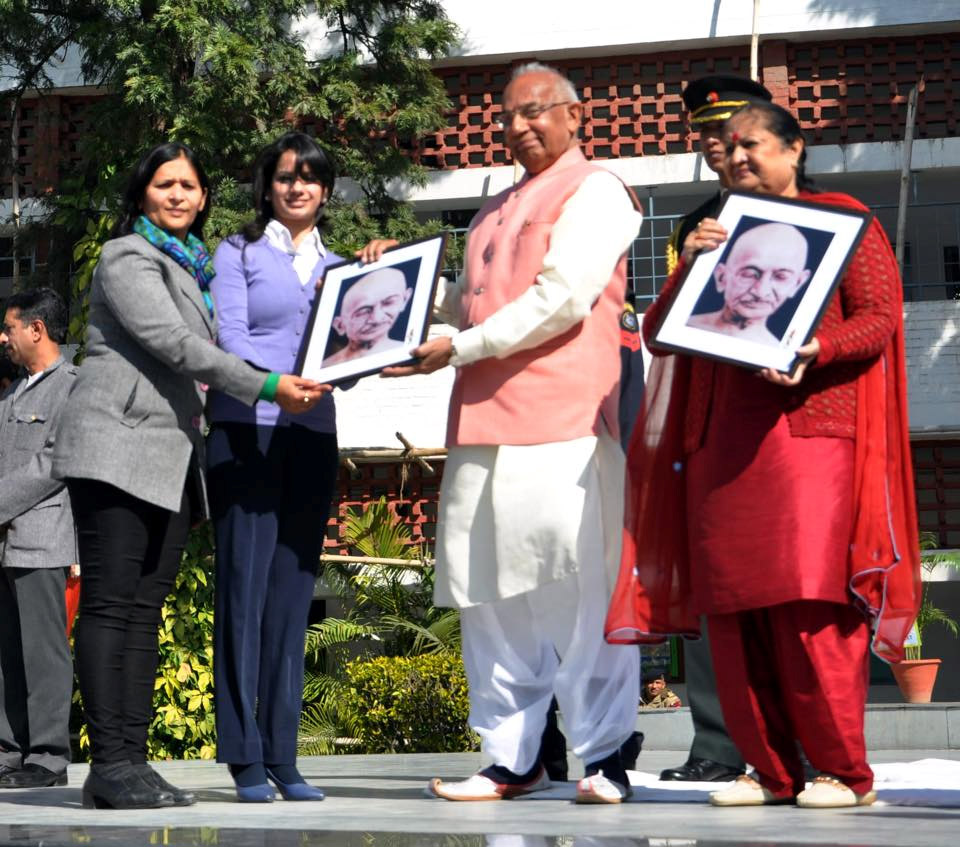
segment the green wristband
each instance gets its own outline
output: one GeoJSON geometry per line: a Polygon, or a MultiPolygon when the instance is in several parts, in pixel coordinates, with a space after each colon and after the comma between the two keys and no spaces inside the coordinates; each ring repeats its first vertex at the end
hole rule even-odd
{"type": "Polygon", "coordinates": [[[274,403],[280,378],[280,373],[271,372],[266,379],[260,392],[258,399],[274,403]]]}

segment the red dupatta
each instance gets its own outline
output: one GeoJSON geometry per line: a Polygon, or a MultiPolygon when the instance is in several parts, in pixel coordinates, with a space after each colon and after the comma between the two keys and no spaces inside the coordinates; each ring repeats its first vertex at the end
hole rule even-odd
{"type": "MultiPolygon", "coordinates": [[[[628,447],[624,544],[619,576],[605,625],[606,640],[612,643],[648,643],[662,641],[667,635],[699,636],[699,622],[692,605],[687,538],[684,429],[690,385],[690,357],[671,355],[655,357],[648,382],[644,406],[628,447]]],[[[848,584],[856,602],[872,620],[874,653],[884,661],[896,662],[903,658],[903,643],[915,619],[921,598],[919,544],[909,437],[902,317],[891,339],[875,362],[857,380],[857,420],[855,442],[854,491],[855,516],[848,563],[848,584]]],[[[824,193],[805,196],[806,200],[861,210],[865,207],[845,194],[824,193]]],[[[887,250],[890,246],[878,223],[873,220],[887,250]]]]}
{"type": "Polygon", "coordinates": [[[682,355],[654,356],[646,382],[644,404],[627,449],[625,500],[625,523],[620,571],[606,619],[605,636],[609,643],[659,643],[668,635],[700,636],[699,618],[693,610],[689,568],[686,509],[686,457],[683,450],[685,413],[690,380],[691,358],[682,355]]]}

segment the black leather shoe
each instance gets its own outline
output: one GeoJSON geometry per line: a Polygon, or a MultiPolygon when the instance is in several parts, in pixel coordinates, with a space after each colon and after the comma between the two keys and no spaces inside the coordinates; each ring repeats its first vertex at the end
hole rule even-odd
{"type": "Polygon", "coordinates": [[[175,805],[173,797],[170,793],[147,785],[134,767],[128,762],[99,764],[91,766],[90,772],[83,786],[82,799],[84,808],[111,809],[138,809],[167,807],[175,805]]]}
{"type": "Polygon", "coordinates": [[[194,794],[175,787],[164,779],[148,763],[142,763],[134,766],[139,776],[149,787],[169,793],[172,797],[174,806],[187,806],[192,805],[197,801],[194,794]]]}
{"type": "Polygon", "coordinates": [[[718,782],[732,781],[745,772],[744,768],[738,768],[707,759],[690,757],[681,767],[663,770],[658,778],[662,781],[695,781],[718,782]]]}
{"type": "Polygon", "coordinates": [[[67,774],[66,770],[55,772],[34,763],[28,763],[21,769],[6,773],[0,776],[0,788],[14,789],[19,788],[35,788],[67,785],[67,774]]]}
{"type": "Polygon", "coordinates": [[[9,774],[18,773],[20,769],[4,764],[0,764],[0,779],[1,779],[9,774]]]}

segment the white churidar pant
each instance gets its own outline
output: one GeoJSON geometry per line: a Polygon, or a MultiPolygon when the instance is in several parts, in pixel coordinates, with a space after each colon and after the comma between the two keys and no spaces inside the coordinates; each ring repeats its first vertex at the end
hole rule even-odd
{"type": "Polygon", "coordinates": [[[607,435],[528,447],[463,447],[451,449],[443,477],[437,549],[436,603],[461,607],[463,654],[470,692],[470,723],[481,737],[484,752],[496,763],[520,774],[534,767],[551,697],[556,694],[572,751],[588,763],[614,753],[635,728],[639,688],[639,651],[634,646],[610,645],[603,640],[603,629],[613,576],[619,561],[622,520],[623,454],[616,442],[607,435]]]}

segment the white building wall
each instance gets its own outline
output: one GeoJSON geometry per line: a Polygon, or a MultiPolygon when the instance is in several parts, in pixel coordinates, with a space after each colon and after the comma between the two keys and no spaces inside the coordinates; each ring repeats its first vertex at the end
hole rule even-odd
{"type": "MultiPolygon", "coordinates": [[[[567,3],[545,0],[444,0],[443,4],[450,19],[457,23],[463,35],[459,50],[442,64],[465,64],[532,56],[609,55],[631,51],[644,52],[748,41],[752,30],[753,0],[592,0],[588,3],[567,3]]],[[[840,33],[857,38],[871,30],[920,26],[925,29],[950,28],[960,22],[960,4],[955,0],[761,0],[759,22],[760,37],[798,39],[840,33]]],[[[318,50],[326,44],[319,27],[314,27],[318,50]]]]}
{"type": "Polygon", "coordinates": [[[909,397],[911,433],[960,432],[960,301],[906,303],[904,310],[906,367],[909,397]]]}
{"type": "MultiPolygon", "coordinates": [[[[416,204],[419,211],[429,212],[457,208],[475,208],[513,183],[515,169],[511,165],[430,172],[426,184],[420,187],[398,183],[391,187],[395,196],[416,204]]],[[[700,154],[690,153],[643,157],[627,157],[597,161],[633,187],[656,186],[660,192],[670,193],[671,187],[686,194],[700,185],[715,183],[717,178],[704,164],[700,154]]],[[[885,173],[899,174],[903,153],[903,142],[866,142],[843,145],[818,145],[809,147],[807,170],[813,176],[826,175],[885,173]]],[[[913,144],[912,167],[914,171],[951,168],[960,170],[960,138],[916,139],[913,144]]],[[[337,188],[350,198],[356,196],[356,189],[346,180],[340,180],[337,188]]]]}

